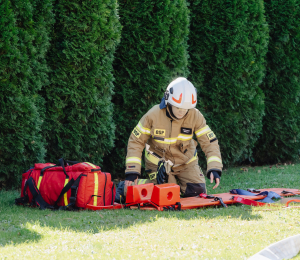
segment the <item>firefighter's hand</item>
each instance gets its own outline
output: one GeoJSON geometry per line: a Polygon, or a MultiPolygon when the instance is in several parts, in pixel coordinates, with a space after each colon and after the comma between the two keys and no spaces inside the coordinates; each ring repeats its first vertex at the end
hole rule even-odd
{"type": "Polygon", "coordinates": [[[215,179],[215,181],[216,185],[212,188],[215,189],[219,186],[220,182],[220,177],[218,173],[219,172],[213,171],[211,171],[210,174],[210,180],[212,184],[215,179]]]}
{"type": "Polygon", "coordinates": [[[128,186],[131,186],[134,181],[134,186],[135,185],[137,185],[138,181],[138,177],[135,177],[137,178],[133,181],[131,180],[125,180],[124,187],[124,194],[126,198],[127,190],[128,186]]]}

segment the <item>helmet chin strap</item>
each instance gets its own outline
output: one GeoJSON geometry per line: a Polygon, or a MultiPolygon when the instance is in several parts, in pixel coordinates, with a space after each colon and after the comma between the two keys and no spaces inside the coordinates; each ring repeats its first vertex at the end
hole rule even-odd
{"type": "Polygon", "coordinates": [[[171,117],[176,120],[180,120],[184,118],[187,114],[189,110],[187,112],[182,118],[177,118],[174,114],[172,108],[173,108],[173,104],[172,106],[169,102],[167,105],[167,109],[171,117]]]}
{"type": "Polygon", "coordinates": [[[171,117],[175,119],[175,120],[179,120],[174,114],[172,110],[172,105],[168,103],[167,106],[168,111],[171,117]]]}

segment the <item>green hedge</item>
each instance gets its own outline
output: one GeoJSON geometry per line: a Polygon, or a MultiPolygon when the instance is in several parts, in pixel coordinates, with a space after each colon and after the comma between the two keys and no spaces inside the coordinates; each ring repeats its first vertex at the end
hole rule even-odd
{"type": "Polygon", "coordinates": [[[299,102],[300,92],[300,4],[298,0],[274,0],[265,2],[266,15],[270,30],[270,39],[269,48],[267,56],[267,73],[262,88],[265,94],[266,114],[263,121],[263,133],[256,146],[256,160],[261,163],[271,163],[298,158],[300,146],[300,106],[299,102]]]}
{"type": "MultiPolygon", "coordinates": [[[[262,129],[262,119],[264,112],[264,95],[259,87],[264,76],[265,70],[265,58],[268,42],[268,27],[265,20],[264,13],[263,0],[255,0],[251,1],[245,0],[238,1],[226,0],[197,0],[190,1],[191,17],[189,48],[191,60],[189,68],[191,73],[189,78],[198,90],[198,108],[202,112],[211,128],[218,137],[224,165],[247,159],[251,159],[252,149],[262,129]]],[[[201,165],[206,165],[204,154],[201,159],[201,165]]]]}
{"type": "Polygon", "coordinates": [[[36,162],[43,162],[45,154],[44,143],[41,134],[41,127],[43,119],[43,115],[38,111],[42,110],[43,101],[37,92],[47,83],[47,67],[44,61],[48,46],[47,33],[46,27],[53,22],[52,7],[51,2],[46,0],[42,3],[43,17],[36,15],[35,7],[41,5],[38,1],[18,0],[9,1],[3,0],[0,6],[0,107],[1,114],[0,119],[0,180],[7,182],[8,186],[20,185],[21,174],[36,162]],[[47,10],[43,9],[47,4],[47,10]]]}
{"type": "Polygon", "coordinates": [[[167,86],[172,80],[178,76],[187,76],[187,62],[188,58],[187,49],[187,41],[189,21],[189,12],[185,0],[169,1],[171,0],[146,0],[142,1],[134,0],[132,1],[120,1],[120,20],[123,27],[121,43],[116,53],[116,58],[114,62],[114,68],[116,80],[116,87],[113,101],[115,105],[114,118],[117,125],[115,147],[112,151],[106,158],[105,163],[106,169],[119,176],[124,176],[124,171],[126,152],[126,148],[129,137],[134,127],[145,113],[154,105],[159,103],[167,86]]]}
{"type": "Polygon", "coordinates": [[[74,1],[59,0],[55,6],[55,14],[56,20],[52,34],[51,49],[48,56],[48,63],[51,69],[50,78],[51,84],[44,90],[43,95],[46,101],[46,120],[42,131],[47,141],[47,160],[54,162],[61,157],[72,160],[87,161],[101,164],[103,156],[113,145],[115,126],[112,120],[113,107],[111,101],[113,90],[112,62],[115,49],[120,39],[120,26],[117,9],[118,8],[116,0],[90,0],[74,1]]]}

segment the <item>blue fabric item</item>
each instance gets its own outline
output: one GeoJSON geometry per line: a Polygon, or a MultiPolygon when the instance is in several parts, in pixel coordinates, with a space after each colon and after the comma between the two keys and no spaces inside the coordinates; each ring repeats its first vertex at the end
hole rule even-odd
{"type": "Polygon", "coordinates": [[[268,192],[268,197],[277,199],[281,198],[281,196],[275,192],[271,191],[268,192]]]}
{"type": "Polygon", "coordinates": [[[274,203],[274,201],[269,197],[267,197],[261,200],[256,200],[259,202],[270,203],[274,203]]]}
{"type": "Polygon", "coordinates": [[[233,194],[244,195],[250,196],[254,196],[256,195],[248,191],[240,189],[233,189],[229,191],[231,192],[229,193],[233,194]]]}
{"type": "Polygon", "coordinates": [[[161,109],[166,108],[165,100],[164,96],[161,101],[159,106],[160,108],[161,109]]]}
{"type": "Polygon", "coordinates": [[[241,195],[252,196],[256,196],[261,195],[268,196],[262,200],[258,200],[259,202],[270,203],[274,203],[274,200],[273,202],[272,198],[276,198],[277,199],[282,197],[278,194],[272,191],[264,191],[258,194],[254,194],[248,191],[240,189],[233,189],[229,191],[231,192],[229,193],[234,194],[241,195]]]}
{"type": "Polygon", "coordinates": [[[125,181],[121,181],[119,184],[117,189],[116,190],[115,201],[118,203],[123,203],[124,205],[125,201],[125,197],[124,192],[125,181]]]}

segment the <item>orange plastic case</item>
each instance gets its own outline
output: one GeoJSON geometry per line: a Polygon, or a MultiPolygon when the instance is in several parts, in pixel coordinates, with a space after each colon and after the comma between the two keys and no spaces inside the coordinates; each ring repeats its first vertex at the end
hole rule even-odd
{"type": "Polygon", "coordinates": [[[154,186],[152,195],[151,200],[154,203],[159,206],[169,206],[174,205],[178,202],[180,202],[180,186],[176,184],[167,183],[169,184],[164,184],[156,185],[154,186]]]}
{"type": "Polygon", "coordinates": [[[153,190],[154,184],[152,183],[147,183],[149,184],[144,184],[132,186],[129,186],[127,189],[126,200],[126,204],[139,203],[148,202],[151,198],[153,190]]]}

